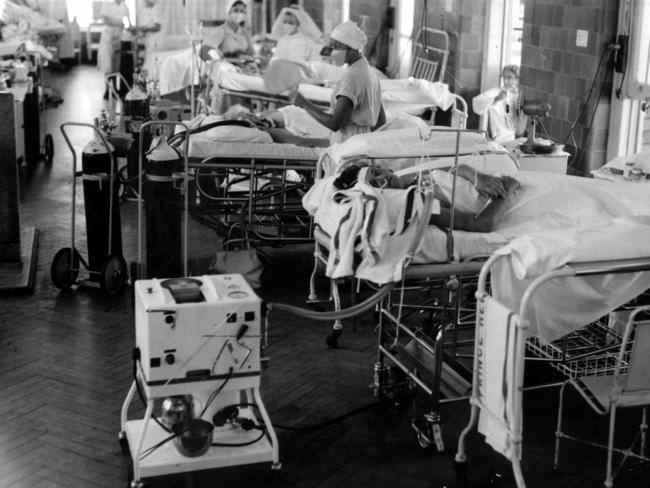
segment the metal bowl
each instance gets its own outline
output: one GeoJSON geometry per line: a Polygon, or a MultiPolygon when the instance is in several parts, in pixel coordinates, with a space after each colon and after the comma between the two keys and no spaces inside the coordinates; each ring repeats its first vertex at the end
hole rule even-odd
{"type": "Polygon", "coordinates": [[[176,447],[181,454],[187,457],[197,457],[206,453],[211,445],[213,437],[213,431],[214,427],[212,423],[199,419],[191,419],[174,424],[172,431],[176,436],[174,440],[176,447]]]}
{"type": "Polygon", "coordinates": [[[193,399],[191,395],[179,395],[175,396],[171,396],[164,399],[161,405],[160,419],[163,424],[170,429],[176,424],[191,419],[193,412],[193,399]]]}
{"type": "Polygon", "coordinates": [[[564,145],[562,144],[544,144],[530,143],[526,142],[519,145],[521,151],[527,154],[549,154],[563,151],[564,145]]]}

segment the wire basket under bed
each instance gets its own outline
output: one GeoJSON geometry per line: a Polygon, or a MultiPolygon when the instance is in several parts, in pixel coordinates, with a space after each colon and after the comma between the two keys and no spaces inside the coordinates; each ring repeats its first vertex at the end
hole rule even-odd
{"type": "MultiPolygon", "coordinates": [[[[569,378],[577,378],[587,376],[602,376],[614,373],[622,337],[612,322],[611,314],[610,317],[599,320],[558,340],[551,343],[546,343],[534,336],[527,341],[527,350],[532,359],[548,361],[551,366],[569,378]]],[[[625,366],[621,372],[625,373],[632,343],[630,343],[624,359],[625,366]]]]}

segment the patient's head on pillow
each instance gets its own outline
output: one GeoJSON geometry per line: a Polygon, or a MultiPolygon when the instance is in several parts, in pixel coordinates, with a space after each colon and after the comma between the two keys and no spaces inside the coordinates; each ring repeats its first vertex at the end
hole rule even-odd
{"type": "Polygon", "coordinates": [[[368,185],[379,188],[402,188],[402,184],[400,178],[390,170],[378,165],[373,165],[367,160],[356,160],[343,166],[338,176],[333,183],[336,189],[347,189],[352,187],[360,180],[366,182],[368,185]]]}

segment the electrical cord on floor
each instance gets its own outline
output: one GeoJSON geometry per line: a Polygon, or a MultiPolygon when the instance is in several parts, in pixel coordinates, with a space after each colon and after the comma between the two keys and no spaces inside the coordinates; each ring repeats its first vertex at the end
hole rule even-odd
{"type": "Polygon", "coordinates": [[[276,428],[292,431],[310,431],[317,430],[342,421],[347,418],[367,410],[380,404],[376,401],[371,403],[361,406],[346,413],[317,424],[306,426],[291,426],[280,424],[272,424],[276,428]]]}

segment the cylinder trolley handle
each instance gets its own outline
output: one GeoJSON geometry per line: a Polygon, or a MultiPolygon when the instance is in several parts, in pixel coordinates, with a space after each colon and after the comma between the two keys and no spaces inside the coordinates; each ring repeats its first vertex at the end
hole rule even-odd
{"type": "Polygon", "coordinates": [[[65,129],[66,126],[85,127],[91,128],[95,134],[99,135],[101,142],[106,149],[110,159],[109,188],[109,214],[108,237],[108,254],[112,256],[113,209],[114,187],[117,169],[117,162],[114,151],[110,151],[108,142],[102,131],[101,131],[93,124],[81,122],[66,122],[60,125],[60,129],[65,140],[72,153],[72,193],[71,252],[74,252],[75,225],[76,211],[75,207],[76,197],[77,158],[76,151],[65,129]]]}
{"type": "Polygon", "coordinates": [[[188,183],[189,161],[189,139],[190,129],[188,125],[179,121],[147,121],[141,125],[139,132],[138,167],[138,193],[140,196],[138,199],[138,214],[137,255],[137,261],[141,266],[142,260],[142,240],[143,188],[143,165],[144,141],[143,134],[152,126],[169,126],[174,127],[179,126],[183,128],[187,135],[183,143],[183,160],[184,164],[182,190],[184,201],[183,226],[182,252],[183,262],[183,275],[188,276],[188,232],[189,210],[189,192],[188,183]]]}

